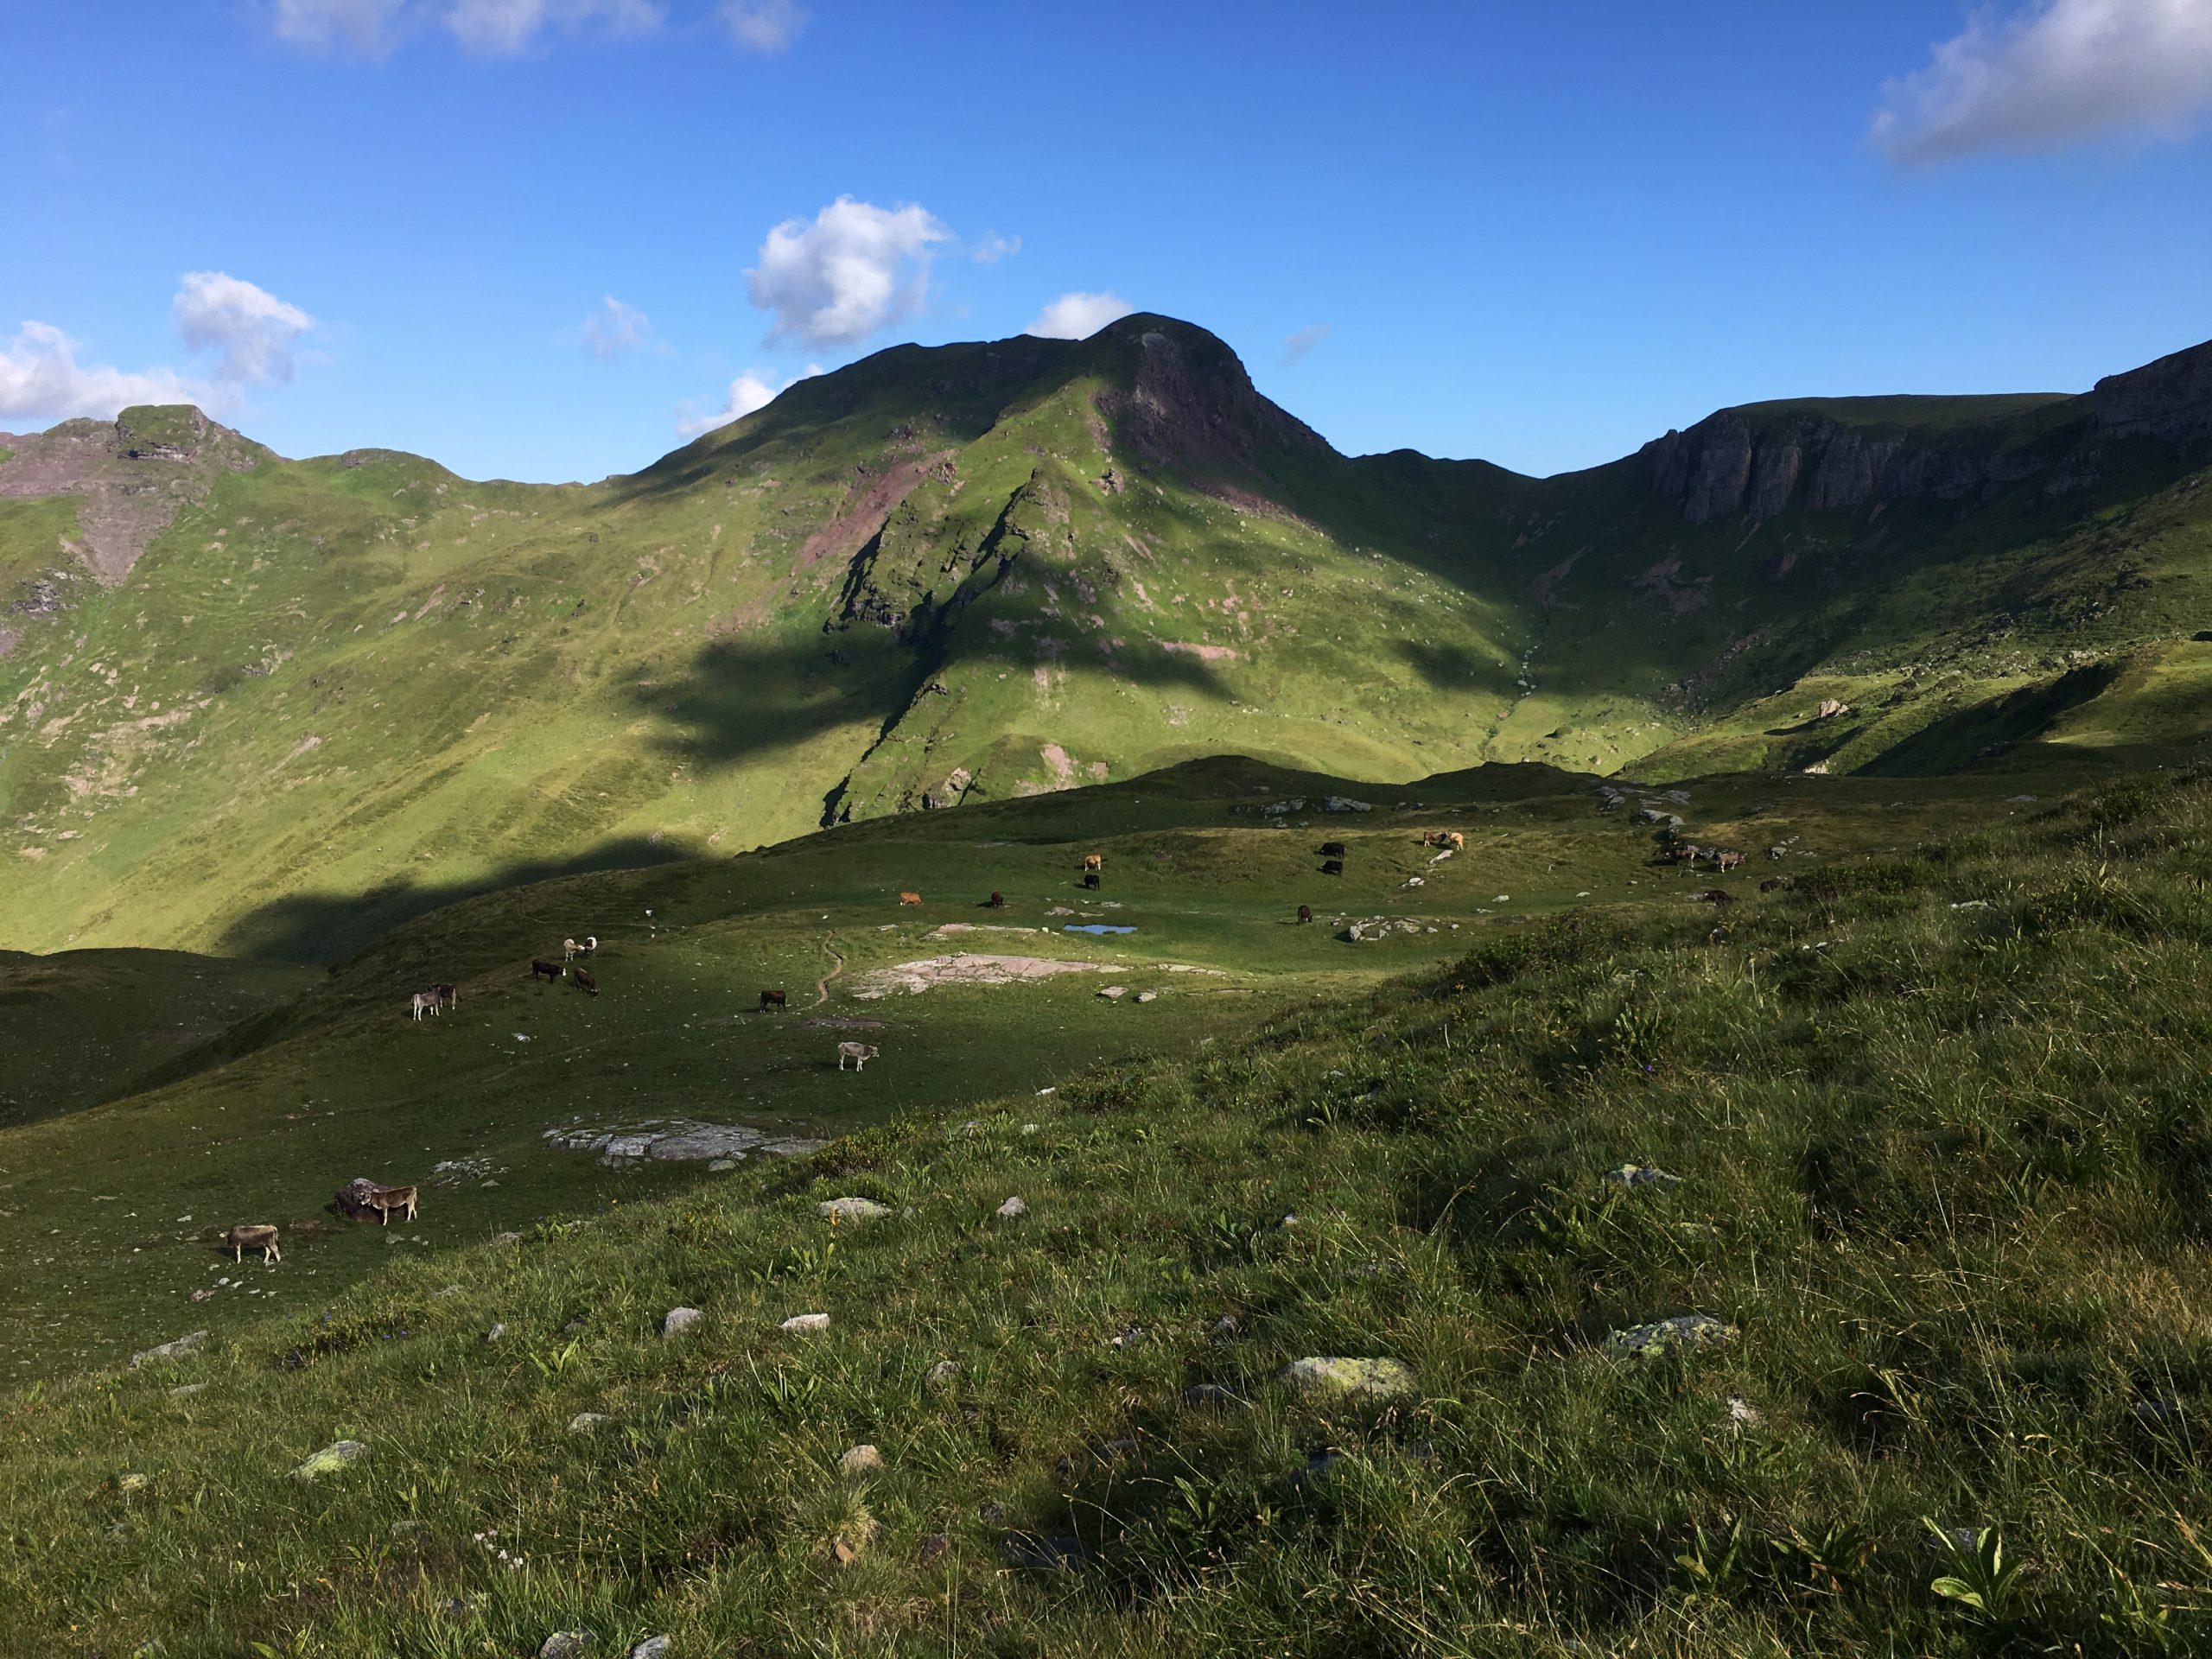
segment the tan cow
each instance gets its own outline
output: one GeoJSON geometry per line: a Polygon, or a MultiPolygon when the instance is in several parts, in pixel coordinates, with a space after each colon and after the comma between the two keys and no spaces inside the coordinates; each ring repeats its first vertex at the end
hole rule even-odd
{"type": "Polygon", "coordinates": [[[919,906],[922,902],[921,895],[918,892],[909,891],[901,891],[899,894],[899,903],[902,906],[919,906]]]}
{"type": "Polygon", "coordinates": [[[1103,855],[1096,853],[1092,853],[1084,855],[1081,868],[1085,871],[1095,871],[1103,869],[1103,855]]]}
{"type": "Polygon", "coordinates": [[[391,1212],[404,1210],[405,1220],[413,1221],[416,1213],[417,1189],[414,1186],[382,1186],[365,1178],[358,1178],[337,1194],[340,1209],[349,1214],[378,1212],[382,1224],[388,1225],[391,1212]]]}
{"type": "Polygon", "coordinates": [[[234,1262],[242,1263],[244,1249],[257,1248],[263,1251],[264,1264],[281,1261],[281,1253],[277,1247],[278,1228],[272,1224],[240,1224],[231,1227],[222,1237],[222,1243],[234,1249],[234,1262]]]}

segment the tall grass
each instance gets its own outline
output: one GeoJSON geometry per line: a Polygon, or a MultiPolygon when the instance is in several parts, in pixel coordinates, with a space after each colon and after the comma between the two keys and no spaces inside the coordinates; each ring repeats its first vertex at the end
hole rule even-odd
{"type": "Polygon", "coordinates": [[[2203,1471],[2212,1381],[2207,944],[2209,791],[2192,775],[2087,796],[2005,831],[1828,868],[1732,925],[1573,916],[1510,936],[1434,978],[1287,1013],[1253,1040],[1094,1074],[1055,1096],[913,1118],[842,1141],[809,1162],[436,1263],[404,1263],[337,1302],[179,1360],[18,1393],[0,1406],[0,1650],[442,1656],[530,1654],[555,1629],[591,1629],[603,1652],[658,1630],[683,1654],[2185,1653],[2212,1642],[2212,1491],[2203,1471]],[[1396,1358],[1416,1370],[1418,1396],[1350,1402],[1297,1396],[1278,1380],[1287,1361],[1313,1355],[1396,1358]],[[1611,1332],[1686,1313],[1725,1322],[1730,1340],[1624,1357],[1611,1332]],[[341,1436],[367,1442],[368,1461],[309,1486],[284,1478],[300,1458],[341,1436]],[[813,1205],[849,1192],[891,1205],[887,1219],[832,1227],[813,1205]],[[678,1303],[706,1312],[690,1335],[664,1341],[660,1317],[678,1303]],[[880,1471],[842,1473],[842,1452],[879,1446],[880,1471]],[[1659,1166],[1679,1181],[1609,1179],[1626,1164],[1659,1166]],[[778,1329],[804,1311],[832,1315],[813,1336],[778,1329]]]}

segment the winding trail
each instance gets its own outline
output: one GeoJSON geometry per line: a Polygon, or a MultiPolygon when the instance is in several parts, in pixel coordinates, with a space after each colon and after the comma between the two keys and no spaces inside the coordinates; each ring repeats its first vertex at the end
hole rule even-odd
{"type": "Polygon", "coordinates": [[[834,930],[825,940],[825,948],[836,960],[836,965],[831,971],[816,982],[816,1001],[813,1006],[819,1007],[828,1001],[828,983],[843,973],[846,964],[846,959],[830,941],[835,940],[834,930]]]}

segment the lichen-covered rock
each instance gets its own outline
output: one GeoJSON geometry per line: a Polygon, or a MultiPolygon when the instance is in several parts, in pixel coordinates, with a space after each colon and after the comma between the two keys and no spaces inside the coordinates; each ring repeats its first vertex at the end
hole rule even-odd
{"type": "Polygon", "coordinates": [[[888,1206],[862,1197],[842,1197],[817,1204],[817,1215],[835,1224],[855,1223],[880,1218],[893,1213],[888,1206]]]}
{"type": "Polygon", "coordinates": [[[312,1482],[326,1475],[340,1471],[367,1457],[370,1450],[368,1445],[352,1440],[342,1440],[313,1454],[291,1471],[291,1478],[304,1482],[312,1482]]]}
{"type": "Polygon", "coordinates": [[[1026,1213],[1028,1207],[1024,1199],[1018,1196],[1013,1196],[1005,1200],[996,1210],[995,1214],[1001,1219],[1015,1219],[1026,1213]]]}
{"type": "Polygon", "coordinates": [[[841,1472],[849,1476],[879,1472],[885,1464],[879,1448],[871,1444],[859,1444],[849,1448],[838,1459],[838,1467],[841,1472]]]}
{"type": "Polygon", "coordinates": [[[593,1633],[588,1630],[556,1631],[545,1639],[538,1651],[538,1659],[582,1659],[594,1641],[593,1633]]]}
{"type": "Polygon", "coordinates": [[[1644,1359],[1718,1349],[1733,1341],[1738,1334],[1738,1328],[1705,1313],[1676,1316],[1613,1332],[1606,1342],[1607,1351],[1627,1357],[1644,1359]]]}
{"type": "Polygon", "coordinates": [[[185,1336],[134,1354],[129,1363],[133,1370],[152,1361],[180,1357],[195,1351],[205,1344],[208,1332],[204,1329],[191,1332],[185,1336]]]}
{"type": "Polygon", "coordinates": [[[662,1332],[664,1338],[672,1338],[688,1331],[704,1317],[702,1310],[686,1306],[680,1306],[670,1310],[664,1319],[662,1332]]]}
{"type": "Polygon", "coordinates": [[[779,1328],[786,1333],[801,1333],[818,1332],[828,1329],[831,1318],[827,1313],[810,1313],[793,1316],[781,1322],[779,1328]]]}
{"type": "Polygon", "coordinates": [[[1679,1185],[1681,1179],[1654,1166],[1624,1165],[1606,1173],[1604,1179],[1630,1188],[1656,1185],[1679,1185]]]}
{"type": "Polygon", "coordinates": [[[1310,1398],[1374,1403],[1408,1397],[1418,1393],[1417,1378],[1410,1367],[1393,1358],[1317,1357],[1294,1360],[1282,1374],[1282,1382],[1294,1392],[1310,1398]]]}

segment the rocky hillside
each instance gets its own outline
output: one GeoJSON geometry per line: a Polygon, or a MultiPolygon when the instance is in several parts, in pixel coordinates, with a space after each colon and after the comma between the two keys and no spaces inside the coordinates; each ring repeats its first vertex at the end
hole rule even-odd
{"type": "Polygon", "coordinates": [[[1407,779],[1497,759],[1662,776],[1723,768],[2034,766],[2165,753],[2194,741],[2212,694],[2200,584],[2212,545],[2207,346],[2064,397],[1827,400],[1727,410],[1607,467],[1545,480],[1404,453],[1350,459],[1259,394],[1228,347],[1190,325],[1140,315],[1080,343],[1029,340],[888,351],[811,381],[637,474],[583,487],[468,482],[423,459],[378,450],[287,462],[189,410],[140,410],[0,446],[0,854],[22,889],[0,943],[34,949],[127,941],[327,961],[430,904],[531,876],[750,847],[828,823],[1118,779],[1198,754],[1235,752],[1352,776],[1407,779]]]}

